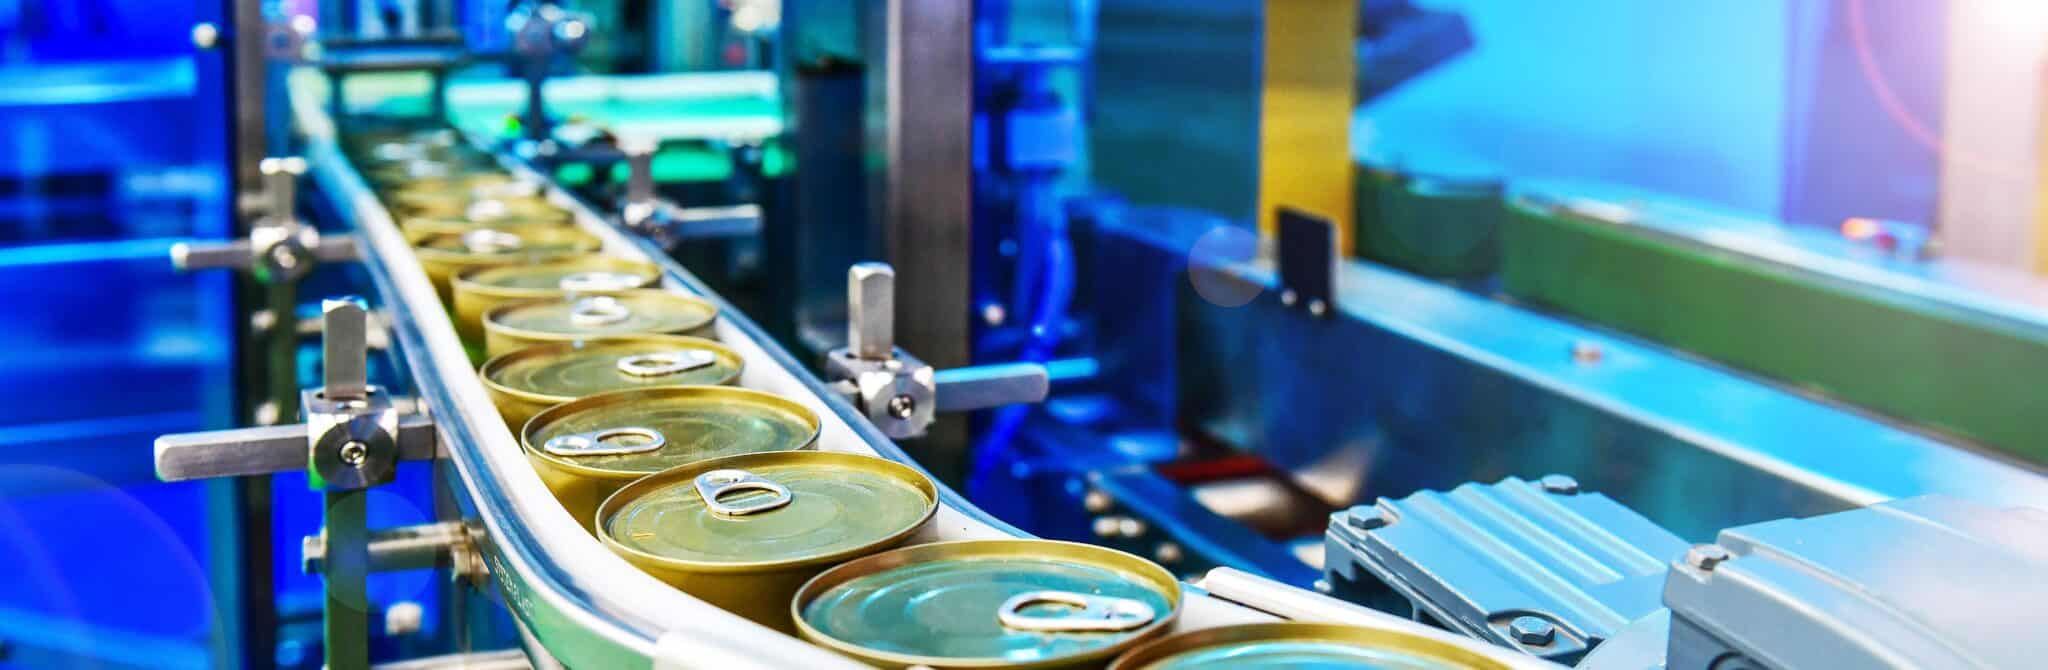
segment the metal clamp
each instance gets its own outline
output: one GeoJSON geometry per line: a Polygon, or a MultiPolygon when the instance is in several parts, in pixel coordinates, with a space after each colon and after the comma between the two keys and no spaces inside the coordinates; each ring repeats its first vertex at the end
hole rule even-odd
{"type": "Polygon", "coordinates": [[[331,489],[362,488],[389,480],[398,461],[434,459],[439,456],[439,441],[431,418],[418,415],[400,417],[393,399],[376,387],[366,384],[365,310],[359,300],[327,300],[323,305],[324,387],[305,392],[306,423],[167,435],[155,440],[155,465],[160,480],[175,481],[267,474],[290,471],[311,471],[331,489]]]}
{"type": "Polygon", "coordinates": [[[897,440],[925,435],[937,411],[967,411],[1043,400],[1049,389],[1049,378],[1043,364],[1021,363],[970,367],[939,371],[893,345],[894,268],[881,262],[857,263],[849,269],[848,321],[848,346],[829,351],[825,365],[828,376],[836,381],[835,387],[859,408],[885,434],[897,440]]]}
{"type": "Polygon", "coordinates": [[[762,225],[761,208],[755,204],[696,207],[682,207],[659,197],[652,171],[653,159],[659,144],[642,140],[624,140],[619,144],[630,173],[620,215],[621,221],[626,227],[652,239],[665,249],[672,251],[691,240],[752,237],[759,235],[762,225]]]}
{"type": "Polygon", "coordinates": [[[186,242],[173,245],[170,252],[172,262],[180,271],[222,268],[248,270],[261,282],[268,284],[290,283],[306,275],[319,263],[359,260],[360,253],[353,237],[322,238],[316,230],[297,220],[295,206],[297,178],[306,172],[306,162],[299,157],[265,158],[258,166],[265,183],[265,215],[253,225],[247,239],[227,242],[186,242]]]}
{"type": "Polygon", "coordinates": [[[1152,622],[1157,616],[1155,608],[1146,603],[1131,599],[1053,590],[1024,592],[1008,599],[998,608],[997,617],[1000,624],[1008,629],[1038,632],[1110,632],[1136,629],[1152,622]],[[1027,615],[1022,612],[1026,607],[1039,604],[1065,605],[1069,608],[1054,616],[1027,615]]]}
{"type": "Polygon", "coordinates": [[[657,451],[665,445],[665,438],[660,432],[650,428],[634,426],[601,429],[587,432],[556,435],[548,439],[543,445],[543,451],[558,456],[572,457],[633,454],[657,451]],[[630,441],[621,438],[639,438],[630,441]]]}
{"type": "Polygon", "coordinates": [[[716,355],[710,351],[699,349],[664,352],[658,352],[621,357],[615,364],[618,371],[631,377],[656,377],[676,374],[709,366],[717,361],[716,355]]]}
{"type": "MultiPolygon", "coordinates": [[[[459,577],[473,577],[478,565],[464,565],[475,550],[471,529],[462,521],[446,521],[381,530],[368,536],[368,569],[372,572],[390,572],[423,569],[446,565],[451,566],[459,577]]],[[[327,544],[325,535],[310,535],[302,539],[302,571],[307,574],[322,574],[326,568],[327,544]]]]}
{"type": "Polygon", "coordinates": [[[774,510],[789,505],[793,500],[793,493],[787,487],[744,470],[736,469],[719,469],[698,475],[694,480],[695,489],[712,512],[728,516],[741,516],[774,510]],[[720,499],[725,495],[743,491],[757,491],[769,493],[769,497],[757,497],[733,504],[720,499]]]}

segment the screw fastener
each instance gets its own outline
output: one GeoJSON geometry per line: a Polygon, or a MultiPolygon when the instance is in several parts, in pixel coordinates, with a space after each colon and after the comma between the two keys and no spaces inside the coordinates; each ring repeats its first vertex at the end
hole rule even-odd
{"type": "Polygon", "coordinates": [[[1544,476],[1538,480],[1538,484],[1545,492],[1561,495],[1574,495],[1580,491],[1580,485],[1575,479],[1569,476],[1560,474],[1552,474],[1544,476]]]}
{"type": "Polygon", "coordinates": [[[1540,618],[1532,616],[1518,616],[1509,623],[1509,628],[1515,640],[1525,645],[1536,646],[1547,646],[1553,643],[1555,636],[1555,629],[1550,623],[1540,618]]]}
{"type": "Polygon", "coordinates": [[[1733,557],[1727,549],[1716,544],[1703,544],[1694,546],[1684,556],[1685,563],[1693,568],[1705,571],[1712,571],[1721,563],[1733,557]]]}
{"type": "Polygon", "coordinates": [[[1347,523],[1353,527],[1362,530],[1374,530],[1386,526],[1389,521],[1381,510],[1375,506],[1361,505],[1350,508],[1347,512],[1347,523]]]}
{"type": "Polygon", "coordinates": [[[365,462],[367,455],[367,445],[359,441],[350,441],[345,443],[340,447],[338,455],[342,463],[351,466],[360,466],[365,462]]]}

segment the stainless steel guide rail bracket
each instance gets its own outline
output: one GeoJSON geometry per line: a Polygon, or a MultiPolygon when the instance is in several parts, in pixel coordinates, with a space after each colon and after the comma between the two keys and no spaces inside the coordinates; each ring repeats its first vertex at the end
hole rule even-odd
{"type": "Polygon", "coordinates": [[[1049,379],[1043,364],[1017,363],[939,371],[894,345],[895,272],[887,263],[857,263],[848,270],[848,346],[828,351],[825,369],[836,382],[834,387],[861,409],[866,418],[892,438],[903,439],[924,436],[939,410],[964,411],[1043,401],[1049,389],[1049,379]]]}
{"type": "Polygon", "coordinates": [[[659,148],[659,142],[646,138],[620,139],[619,147],[630,172],[619,218],[626,229],[653,240],[664,249],[673,250],[692,240],[759,236],[762,228],[761,209],[756,203],[722,206],[683,207],[659,197],[653,175],[653,159],[659,148]]]}
{"type": "Polygon", "coordinates": [[[173,264],[180,270],[191,270],[225,268],[250,271],[257,280],[265,284],[281,284],[295,281],[310,272],[316,264],[356,260],[361,256],[354,239],[347,237],[322,238],[318,231],[298,220],[296,213],[296,179],[308,170],[305,160],[298,157],[265,158],[259,164],[266,200],[266,214],[252,225],[247,239],[224,242],[186,242],[173,245],[170,252],[173,264]]]}
{"type": "Polygon", "coordinates": [[[385,390],[367,384],[367,307],[356,297],[324,300],[322,308],[323,383],[320,388],[303,391],[304,424],[167,436],[158,439],[155,450],[160,477],[167,481],[218,476],[257,475],[303,468],[315,486],[324,489],[324,558],[323,648],[327,668],[335,670],[367,670],[369,648],[367,578],[371,564],[363,490],[390,482],[406,452],[431,458],[434,452],[432,426],[416,421],[407,441],[398,412],[385,390]]]}

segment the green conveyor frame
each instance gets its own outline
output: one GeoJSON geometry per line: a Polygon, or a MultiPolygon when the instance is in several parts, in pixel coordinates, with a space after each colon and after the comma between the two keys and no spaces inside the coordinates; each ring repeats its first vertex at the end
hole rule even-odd
{"type": "MultiPolygon", "coordinates": [[[[1799,388],[2015,455],[2039,465],[2048,461],[2048,339],[2048,288],[2031,278],[1955,261],[1928,262],[1891,258],[1816,230],[1798,230],[1666,201],[1604,192],[1526,189],[1508,201],[1502,240],[1502,288],[1509,296],[1652,340],[1799,388]]],[[[1842,445],[1844,458],[1855,458],[1854,445],[1842,445]]]]}

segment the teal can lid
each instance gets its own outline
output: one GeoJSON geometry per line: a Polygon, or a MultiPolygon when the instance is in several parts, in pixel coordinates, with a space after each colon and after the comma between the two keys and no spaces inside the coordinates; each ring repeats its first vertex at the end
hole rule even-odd
{"type": "Polygon", "coordinates": [[[1003,666],[1073,661],[1110,654],[1162,629],[1176,613],[1180,596],[1170,574],[1138,558],[1110,550],[1071,543],[1017,540],[957,542],[918,546],[874,556],[825,573],[804,588],[797,602],[803,632],[865,659],[892,664],[1003,666]],[[863,561],[883,568],[869,572],[863,561]],[[846,570],[866,574],[833,575],[846,570]]]}

